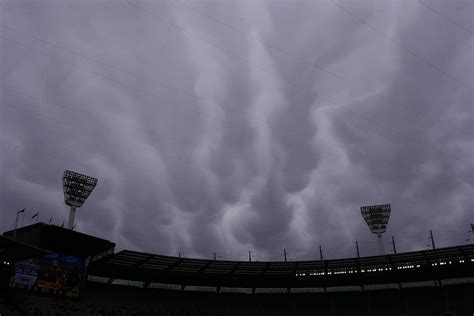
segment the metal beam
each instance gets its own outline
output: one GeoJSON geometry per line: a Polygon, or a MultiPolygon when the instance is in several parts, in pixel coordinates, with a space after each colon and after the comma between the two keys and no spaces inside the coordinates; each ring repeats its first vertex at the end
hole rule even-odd
{"type": "Polygon", "coordinates": [[[239,268],[242,263],[242,261],[239,261],[231,270],[228,275],[230,276],[239,268]]]}
{"type": "Polygon", "coordinates": [[[184,258],[177,258],[177,260],[172,264],[163,270],[165,271],[169,271],[174,268],[178,266],[180,263],[184,261],[184,258]]]}
{"type": "Polygon", "coordinates": [[[206,269],[214,262],[213,260],[209,260],[203,267],[199,269],[197,273],[201,274],[202,273],[203,273],[205,269],[206,269]]]}
{"type": "Polygon", "coordinates": [[[261,278],[263,276],[268,269],[268,268],[270,264],[270,262],[267,262],[263,269],[262,270],[260,274],[261,278]]]}
{"type": "Polygon", "coordinates": [[[130,268],[135,268],[140,266],[148,261],[154,257],[156,256],[151,254],[150,255],[146,257],[146,258],[139,261],[131,266],[130,268]]]}

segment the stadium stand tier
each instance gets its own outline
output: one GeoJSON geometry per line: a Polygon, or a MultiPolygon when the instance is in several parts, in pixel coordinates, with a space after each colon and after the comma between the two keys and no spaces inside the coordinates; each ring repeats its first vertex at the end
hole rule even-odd
{"type": "Polygon", "coordinates": [[[89,269],[89,275],[102,278],[128,280],[143,282],[145,287],[153,283],[161,283],[188,286],[205,286],[219,288],[225,287],[256,288],[266,288],[295,289],[311,287],[324,288],[342,286],[362,287],[366,285],[387,284],[395,284],[400,287],[405,283],[411,282],[432,281],[441,282],[445,279],[455,279],[473,276],[474,256],[474,245],[463,245],[454,247],[378,256],[355,258],[313,261],[269,262],[252,262],[197,259],[165,256],[126,250],[104,257],[92,263],[89,269]]]}

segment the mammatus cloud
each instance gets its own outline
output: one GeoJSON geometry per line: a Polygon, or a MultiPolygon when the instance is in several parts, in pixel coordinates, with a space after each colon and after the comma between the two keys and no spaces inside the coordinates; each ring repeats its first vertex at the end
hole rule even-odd
{"type": "Polygon", "coordinates": [[[393,210],[386,241],[394,234],[400,251],[426,248],[428,232],[432,228],[439,247],[466,242],[472,217],[474,180],[474,82],[473,39],[472,2],[427,0],[414,1],[332,0],[301,2],[256,1],[216,2],[178,0],[156,1],[133,0],[96,2],[18,1],[3,0],[0,4],[1,85],[0,132],[1,158],[0,229],[5,230],[13,226],[15,210],[26,206],[25,225],[37,210],[45,223],[51,218],[59,226],[67,217],[60,180],[63,170],[70,169],[99,178],[98,186],[77,216],[78,230],[113,240],[122,248],[187,256],[210,257],[214,251],[222,259],[246,259],[250,249],[256,260],[280,260],[285,247],[291,260],[318,258],[320,244],[326,258],[355,255],[354,241],[358,239],[362,255],[376,254],[376,242],[360,216],[360,205],[391,202],[393,210]]]}

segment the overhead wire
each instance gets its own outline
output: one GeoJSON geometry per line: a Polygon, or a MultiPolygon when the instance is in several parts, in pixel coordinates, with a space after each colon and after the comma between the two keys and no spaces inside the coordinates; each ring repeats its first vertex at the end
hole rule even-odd
{"type": "MultiPolygon", "coordinates": [[[[152,92],[151,91],[135,87],[127,84],[122,81],[112,78],[99,72],[90,70],[86,68],[75,64],[54,55],[50,53],[39,50],[44,54],[52,56],[66,63],[70,63],[75,66],[83,70],[94,74],[103,78],[104,79],[136,91],[140,91],[141,92],[150,94],[159,98],[164,98],[160,95],[152,92]]],[[[283,129],[289,131],[287,132],[299,134],[306,136],[306,134],[297,130],[283,127],[281,128],[278,129],[283,129]]],[[[15,40],[0,35],[0,37],[18,44],[24,46],[25,44],[15,40]]],[[[237,126],[237,124],[230,120],[224,119],[224,122],[230,126],[237,126]]],[[[196,114],[203,116],[202,112],[192,108],[188,108],[196,114]]],[[[167,104],[173,105],[169,100],[166,100],[167,104]]],[[[337,144],[334,141],[333,144],[337,144]]]]}
{"type": "MultiPolygon", "coordinates": [[[[229,23],[226,23],[219,19],[203,12],[192,7],[188,4],[184,3],[180,0],[174,0],[174,2],[179,4],[183,7],[221,25],[238,33],[245,37],[261,44],[266,47],[270,49],[275,50],[293,59],[304,63],[310,67],[316,68],[339,79],[349,82],[354,85],[364,87],[365,90],[368,87],[364,85],[357,81],[349,79],[333,71],[327,69],[310,61],[295,55],[280,47],[267,42],[260,39],[253,35],[250,35],[243,32],[229,23]]],[[[388,100],[395,101],[404,108],[408,108],[405,103],[407,102],[393,96],[389,96],[380,94],[377,90],[373,89],[368,89],[368,91],[374,95],[376,95],[388,100]]],[[[334,102],[330,99],[325,98],[327,101],[334,102]]],[[[468,132],[474,135],[473,130],[468,132]]],[[[422,114],[419,111],[418,115],[422,114]]]]}
{"type": "Polygon", "coordinates": [[[432,12],[433,12],[440,17],[445,19],[454,25],[468,33],[472,35],[474,35],[474,32],[461,24],[457,23],[456,20],[453,19],[448,16],[443,14],[439,11],[435,9],[434,8],[423,1],[421,0],[417,0],[420,4],[432,12]]]}
{"type": "MultiPolygon", "coordinates": [[[[133,75],[137,76],[137,75],[129,71],[101,61],[93,58],[90,58],[70,49],[66,49],[59,45],[53,43],[47,42],[39,38],[33,37],[36,39],[47,45],[50,45],[56,48],[60,49],[64,49],[67,51],[75,54],[91,61],[100,63],[100,64],[108,66],[116,69],[121,70],[133,75]]],[[[111,80],[111,81],[122,85],[125,84],[121,81],[118,81],[103,75],[101,76],[107,79],[105,80],[111,80]]],[[[289,132],[296,133],[301,133],[298,131],[293,129],[289,129],[284,127],[284,129],[288,130],[289,132]]],[[[334,104],[338,104],[333,101],[327,98],[325,98],[325,100],[333,103],[334,104]]],[[[226,121],[226,123],[232,124],[234,122],[230,121],[226,121]]],[[[161,96],[156,94],[154,95],[160,98],[161,98],[161,96]]],[[[133,86],[132,90],[133,89],[137,90],[137,88],[133,86]]],[[[8,26],[9,29],[14,30],[13,28],[9,27],[8,26]]],[[[91,70],[85,69],[89,72],[91,70]]],[[[141,91],[148,93],[148,91],[141,91]]],[[[45,52],[44,52],[42,53],[49,54],[45,52]]],[[[0,26],[5,27],[5,26],[0,25],[0,26]]],[[[6,38],[10,40],[12,39],[6,38]]],[[[200,114],[202,113],[197,112],[200,114]]],[[[170,87],[169,84],[168,87],[170,87]]],[[[199,99],[199,97],[196,98],[199,99]]],[[[421,112],[418,113],[421,114],[421,112]]]]}
{"type": "MultiPolygon", "coordinates": [[[[156,15],[152,13],[148,10],[136,4],[132,4],[130,0],[124,0],[127,4],[135,8],[143,13],[156,19],[181,31],[187,36],[186,29],[177,23],[166,20],[161,17],[156,15]]],[[[213,47],[234,58],[242,60],[248,64],[255,67],[266,74],[267,72],[262,66],[256,65],[246,58],[239,56],[234,56],[235,54],[229,52],[221,48],[217,45],[209,40],[198,37],[197,39],[202,41],[213,47]]],[[[297,85],[291,82],[286,79],[282,78],[285,83],[293,87],[300,88],[298,89],[308,94],[308,89],[302,89],[297,85]]],[[[333,104],[338,104],[338,103],[324,96],[323,99],[333,104]]],[[[347,81],[348,80],[338,74],[338,77],[343,79],[347,81]]],[[[312,96],[312,90],[309,90],[309,92],[312,96]]],[[[371,91],[372,93],[376,93],[378,91],[371,91]]],[[[470,91],[471,94],[474,91],[470,91]]]]}
{"type": "MultiPolygon", "coordinates": [[[[68,122],[51,117],[44,113],[39,112],[30,107],[23,107],[20,102],[16,104],[6,104],[5,107],[14,108],[24,111],[29,115],[34,114],[40,119],[54,122],[54,128],[61,126],[67,129],[73,130],[75,128],[68,122]]],[[[169,141],[188,146],[197,147],[197,143],[188,142],[178,137],[171,137],[167,135],[166,138],[161,139],[160,134],[153,130],[149,129],[139,129],[135,127],[135,130],[154,132],[154,140],[159,139],[160,141],[169,142],[169,141]]],[[[133,146],[142,148],[143,149],[148,149],[148,147],[139,143],[133,141],[120,138],[120,142],[112,142],[115,147],[123,147],[125,151],[130,152],[128,145],[133,144],[133,146]]],[[[38,101],[16,89],[13,89],[3,86],[4,91],[8,90],[12,93],[30,100],[27,102],[32,105],[39,105],[44,104],[44,102],[38,101]]],[[[175,158],[174,162],[179,161],[184,163],[190,167],[190,163],[186,161],[189,157],[168,149],[166,155],[170,154],[175,158]]],[[[107,137],[105,126],[98,126],[87,130],[87,132],[103,136],[110,141],[110,137],[107,137]]],[[[73,109],[64,104],[58,105],[48,102],[49,106],[55,106],[62,109],[75,111],[73,109]]],[[[86,113],[97,119],[103,119],[102,116],[87,112],[82,110],[82,112],[86,113]]],[[[156,148],[155,148],[160,156],[164,153],[158,144],[156,148]]],[[[281,168],[280,171],[286,171],[288,167],[286,168],[281,168]]],[[[231,145],[221,144],[225,147],[231,147],[231,145]]],[[[115,126],[123,126],[123,123],[119,123],[115,126]]]]}
{"type": "MultiPolygon", "coordinates": [[[[104,77],[106,80],[110,80],[119,84],[124,85],[124,83],[120,81],[115,80],[104,75],[98,72],[94,71],[90,71],[89,69],[86,69],[84,70],[92,73],[96,75],[104,77]]],[[[333,141],[326,139],[318,137],[318,141],[320,141],[320,140],[324,142],[329,143],[337,147],[337,148],[345,150],[341,145],[333,141]]],[[[364,155],[366,154],[368,154],[361,150],[359,152],[364,155]]],[[[59,59],[64,62],[68,62],[67,60],[59,59]]],[[[48,55],[52,55],[49,53],[48,53],[42,52],[48,55]]],[[[415,140],[413,140],[416,144],[417,144],[415,140]]],[[[8,38],[8,40],[12,40],[10,39],[8,38]]],[[[81,69],[83,68],[79,66],[81,69]]],[[[288,144],[285,145],[289,146],[288,144]]],[[[294,129],[293,132],[295,132],[294,129]]],[[[131,88],[134,89],[136,88],[131,88]]],[[[146,92],[148,91],[143,91],[146,92]]],[[[246,133],[249,134],[251,133],[246,133]]]]}
{"type": "Polygon", "coordinates": [[[412,49],[400,41],[396,40],[382,32],[372,25],[365,20],[359,17],[351,11],[339,3],[335,0],[330,0],[335,6],[358,22],[366,26],[376,34],[390,41],[395,44],[400,48],[404,49],[419,60],[422,61],[436,71],[450,79],[456,82],[463,87],[468,90],[471,95],[474,91],[474,88],[459,80],[439,67],[417,53],[412,49]]]}
{"type": "MultiPolygon", "coordinates": [[[[186,29],[179,25],[175,23],[170,22],[149,12],[149,11],[145,9],[140,6],[133,4],[128,0],[125,0],[127,4],[131,5],[131,6],[136,8],[145,13],[161,21],[162,22],[172,26],[184,32],[186,31],[186,29]]],[[[208,40],[202,39],[201,40],[203,41],[214,47],[219,49],[221,50],[223,49],[221,49],[213,43],[209,42],[208,40]]],[[[266,71],[260,67],[257,68],[260,68],[262,71],[266,71]]],[[[333,102],[334,104],[334,102],[328,99],[327,100],[333,102]]]]}
{"type": "MultiPolygon", "coordinates": [[[[40,38],[34,37],[38,40],[45,44],[50,45],[59,49],[64,49],[69,52],[76,55],[94,62],[100,63],[99,64],[114,68],[115,69],[127,72],[129,74],[135,75],[136,77],[136,74],[117,66],[109,64],[97,59],[86,56],[75,51],[70,49],[65,48],[59,45],[49,42],[45,41],[40,38]]],[[[7,26],[1,25],[0,26],[10,28],[8,29],[15,30],[12,28],[7,26]]],[[[335,102],[329,99],[326,99],[326,100],[334,103],[335,102]]],[[[127,3],[129,4],[131,3],[127,0],[127,3]]]]}

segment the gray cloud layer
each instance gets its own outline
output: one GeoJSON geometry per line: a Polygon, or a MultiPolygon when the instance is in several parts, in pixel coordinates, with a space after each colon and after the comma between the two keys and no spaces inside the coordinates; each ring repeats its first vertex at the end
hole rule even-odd
{"type": "Polygon", "coordinates": [[[116,241],[119,247],[175,255],[210,257],[215,250],[221,258],[244,259],[248,250],[253,250],[256,260],[281,259],[284,246],[292,259],[315,258],[321,243],[327,257],[354,256],[354,240],[360,240],[362,254],[376,254],[375,241],[360,216],[360,205],[390,202],[393,210],[387,236],[396,235],[399,250],[425,249],[429,229],[433,229],[440,247],[465,242],[470,223],[474,222],[474,120],[473,1],[410,0],[218,1],[161,0],[85,1],[0,1],[1,84],[0,133],[1,157],[0,230],[11,229],[16,209],[26,207],[25,225],[37,210],[44,222],[53,216],[53,222],[60,225],[67,216],[60,180],[63,170],[70,169],[100,178],[98,186],[77,216],[79,230],[116,241]]]}

